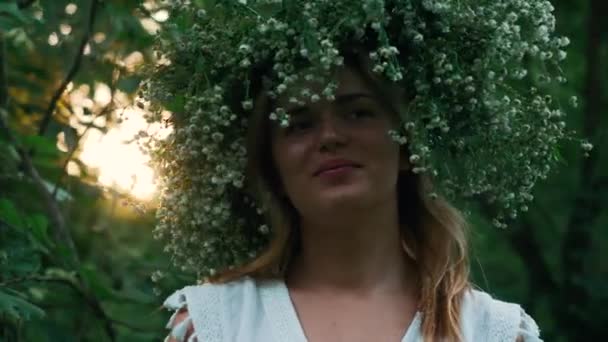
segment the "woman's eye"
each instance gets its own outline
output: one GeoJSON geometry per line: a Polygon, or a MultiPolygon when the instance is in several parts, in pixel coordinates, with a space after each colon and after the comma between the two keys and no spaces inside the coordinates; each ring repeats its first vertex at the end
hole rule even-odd
{"type": "Polygon", "coordinates": [[[368,110],[355,110],[349,113],[349,117],[352,118],[358,119],[359,118],[370,117],[374,116],[374,113],[368,110]]]}
{"type": "Polygon", "coordinates": [[[310,122],[306,121],[301,121],[299,122],[294,122],[290,123],[286,128],[285,126],[285,133],[288,134],[296,132],[305,130],[311,127],[312,125],[310,122]]]}

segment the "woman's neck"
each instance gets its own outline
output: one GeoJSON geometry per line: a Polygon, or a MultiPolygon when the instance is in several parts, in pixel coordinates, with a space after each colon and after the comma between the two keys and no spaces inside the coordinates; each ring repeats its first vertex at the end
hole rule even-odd
{"type": "Polygon", "coordinates": [[[348,293],[361,295],[390,294],[403,292],[416,287],[417,279],[415,265],[405,252],[402,246],[398,215],[395,201],[394,205],[383,204],[369,210],[359,211],[360,215],[352,212],[347,215],[318,215],[325,218],[334,217],[320,222],[303,221],[300,231],[300,248],[289,268],[286,281],[291,288],[318,290],[325,292],[348,293]]]}

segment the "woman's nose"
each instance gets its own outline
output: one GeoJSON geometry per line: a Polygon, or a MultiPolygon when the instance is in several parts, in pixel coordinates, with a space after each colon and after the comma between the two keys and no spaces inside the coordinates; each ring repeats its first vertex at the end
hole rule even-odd
{"type": "Polygon", "coordinates": [[[319,145],[321,150],[326,149],[335,148],[338,146],[344,145],[348,140],[340,121],[335,116],[327,112],[321,115],[319,126],[319,145]]]}

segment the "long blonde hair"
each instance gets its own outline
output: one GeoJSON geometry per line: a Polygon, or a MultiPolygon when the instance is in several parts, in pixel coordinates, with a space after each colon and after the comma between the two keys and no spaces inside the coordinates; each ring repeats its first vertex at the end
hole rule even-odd
{"type": "MultiPolygon", "coordinates": [[[[440,196],[430,197],[432,183],[429,176],[408,171],[401,171],[397,183],[399,222],[402,228],[402,243],[405,251],[414,261],[418,272],[420,295],[419,301],[422,314],[422,332],[425,341],[443,340],[450,341],[462,341],[459,315],[462,299],[466,290],[470,288],[469,277],[469,263],[467,251],[467,225],[460,212],[440,196]]],[[[243,276],[250,276],[256,279],[283,278],[291,260],[298,253],[299,239],[298,213],[289,200],[280,190],[279,177],[270,153],[271,147],[270,122],[267,117],[274,104],[265,94],[261,75],[265,72],[264,65],[255,70],[257,79],[252,83],[257,95],[254,105],[254,114],[250,120],[247,140],[248,160],[246,175],[248,190],[267,207],[267,219],[271,226],[273,235],[267,248],[257,258],[241,267],[222,271],[209,280],[216,283],[228,282],[243,276]]],[[[343,51],[346,65],[356,68],[379,96],[397,112],[403,110],[403,88],[397,89],[370,72],[365,55],[351,46],[348,51],[343,51]]],[[[404,146],[402,153],[406,158],[409,154],[404,146]]]]}

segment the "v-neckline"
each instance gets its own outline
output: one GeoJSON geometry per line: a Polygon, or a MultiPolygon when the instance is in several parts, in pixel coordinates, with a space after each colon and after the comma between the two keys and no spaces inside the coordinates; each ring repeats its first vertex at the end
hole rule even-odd
{"type": "MultiPolygon", "coordinates": [[[[263,293],[262,299],[268,307],[267,314],[270,315],[277,341],[287,341],[308,342],[301,323],[290,295],[289,290],[286,284],[283,280],[276,280],[276,283],[266,290],[269,290],[274,287],[275,291],[263,293]]],[[[400,341],[403,342],[411,342],[416,341],[415,337],[420,335],[420,331],[421,315],[420,311],[416,311],[415,315],[400,341]]]]}

